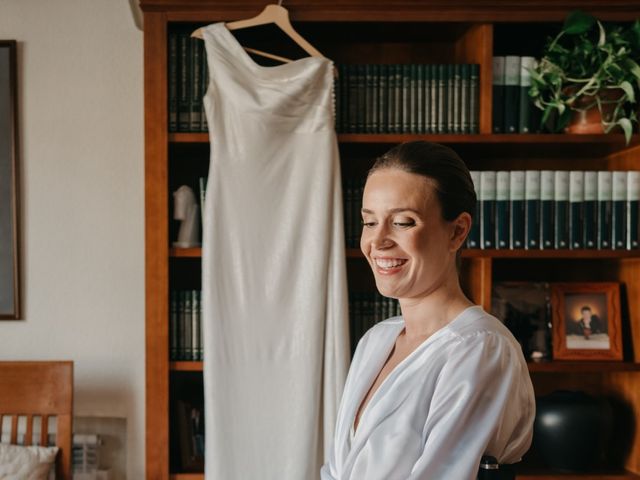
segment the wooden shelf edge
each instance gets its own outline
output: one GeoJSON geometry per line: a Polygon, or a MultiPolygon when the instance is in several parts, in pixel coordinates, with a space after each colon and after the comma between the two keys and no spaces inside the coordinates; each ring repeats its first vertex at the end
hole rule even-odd
{"type": "Polygon", "coordinates": [[[566,473],[554,473],[556,472],[542,473],[520,473],[516,476],[518,480],[640,480],[640,475],[629,472],[611,473],[576,473],[572,474],[566,473]]]}
{"type": "Polygon", "coordinates": [[[179,473],[177,474],[171,474],[170,476],[170,480],[204,480],[204,474],[202,473],[179,473]]]}
{"type": "Polygon", "coordinates": [[[602,373],[622,371],[640,371],[640,363],[631,362],[609,361],[557,361],[533,362],[527,362],[528,367],[530,372],[565,373],[602,373]]]}
{"type": "MultiPolygon", "coordinates": [[[[464,249],[462,252],[462,258],[507,258],[530,259],[542,259],[546,258],[553,259],[574,259],[625,258],[640,258],[640,250],[589,250],[585,249],[577,250],[500,250],[464,249]]],[[[349,248],[345,250],[347,258],[364,258],[362,252],[356,248],[349,248]]]]}
{"type": "Polygon", "coordinates": [[[203,372],[203,361],[170,361],[170,371],[192,371],[199,372],[197,371],[203,372]]]}

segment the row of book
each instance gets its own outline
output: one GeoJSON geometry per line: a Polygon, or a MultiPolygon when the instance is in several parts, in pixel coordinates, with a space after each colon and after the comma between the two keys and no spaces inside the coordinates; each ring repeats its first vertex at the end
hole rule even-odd
{"type": "Polygon", "coordinates": [[[202,313],[201,290],[172,290],[170,294],[170,361],[203,361],[202,325],[201,319],[202,313]]]}
{"type": "Polygon", "coordinates": [[[376,323],[394,316],[401,315],[399,302],[395,299],[382,296],[377,292],[351,292],[349,295],[349,308],[351,349],[352,355],[359,340],[364,334],[370,328],[376,323]]]}
{"type": "Polygon", "coordinates": [[[359,248],[362,225],[362,218],[361,213],[363,192],[366,179],[350,177],[344,180],[343,185],[344,218],[345,234],[345,242],[347,248],[359,248]]]}
{"type": "Polygon", "coordinates": [[[348,65],[342,64],[337,66],[339,75],[335,85],[336,115],[336,131],[342,133],[442,133],[465,134],[478,132],[479,114],[479,64],[370,64],[348,65]]]}
{"type": "Polygon", "coordinates": [[[534,57],[526,56],[493,56],[492,98],[493,133],[539,133],[542,111],[534,105],[528,93],[531,86],[531,76],[530,69],[534,69],[537,61],[534,57]]]}
{"type": "Polygon", "coordinates": [[[185,33],[170,33],[168,37],[168,110],[169,132],[207,132],[207,122],[202,99],[208,84],[208,72],[204,42],[185,33]]]}
{"type": "Polygon", "coordinates": [[[640,171],[575,171],[528,170],[524,171],[471,171],[477,197],[476,214],[467,242],[468,248],[499,249],[635,249],[640,248],[640,235],[638,218],[640,198],[640,171]]]}

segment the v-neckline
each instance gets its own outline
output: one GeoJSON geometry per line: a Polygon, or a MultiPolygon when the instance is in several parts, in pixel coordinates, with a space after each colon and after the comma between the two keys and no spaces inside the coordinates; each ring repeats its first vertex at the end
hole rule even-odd
{"type": "Polygon", "coordinates": [[[464,309],[448,323],[436,331],[422,342],[418,346],[396,365],[395,365],[373,393],[362,410],[357,427],[355,426],[355,422],[359,409],[376,380],[389,359],[394,349],[400,334],[404,331],[405,327],[404,319],[397,325],[402,328],[392,337],[393,341],[387,348],[387,354],[384,361],[377,371],[377,373],[373,378],[372,382],[359,399],[356,405],[351,422],[350,430],[353,432],[353,439],[361,427],[363,418],[370,409],[371,404],[388,380],[397,370],[427,344],[431,343],[432,339],[439,337],[445,331],[455,322],[464,316],[468,312],[473,309],[482,308],[478,305],[472,305],[464,309]]]}

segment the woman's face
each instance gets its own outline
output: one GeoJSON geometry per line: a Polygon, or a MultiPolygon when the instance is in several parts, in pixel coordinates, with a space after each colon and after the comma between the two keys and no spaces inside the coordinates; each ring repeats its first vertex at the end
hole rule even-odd
{"type": "Polygon", "coordinates": [[[455,255],[465,238],[469,226],[460,230],[460,217],[452,222],[443,221],[440,205],[434,187],[434,181],[419,175],[392,168],[384,168],[370,175],[364,188],[362,215],[364,222],[360,246],[373,271],[378,290],[385,296],[395,298],[420,298],[435,290],[455,268],[455,255]]]}

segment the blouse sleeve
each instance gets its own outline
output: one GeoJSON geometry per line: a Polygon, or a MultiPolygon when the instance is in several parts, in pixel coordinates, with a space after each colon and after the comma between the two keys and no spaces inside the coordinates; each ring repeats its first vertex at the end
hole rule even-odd
{"type": "Polygon", "coordinates": [[[412,470],[408,480],[426,480],[450,478],[460,480],[476,480],[482,454],[492,455],[501,463],[514,463],[520,460],[531,444],[535,405],[535,399],[528,370],[521,350],[502,335],[493,332],[481,331],[463,338],[453,347],[439,376],[422,434],[426,440],[422,453],[412,470]]]}

